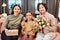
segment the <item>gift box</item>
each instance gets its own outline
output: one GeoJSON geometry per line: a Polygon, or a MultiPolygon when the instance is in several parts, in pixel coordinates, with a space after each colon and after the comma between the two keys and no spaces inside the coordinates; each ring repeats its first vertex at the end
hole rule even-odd
{"type": "Polygon", "coordinates": [[[9,36],[18,36],[18,30],[17,29],[13,29],[11,30],[5,30],[6,35],[9,36]]]}

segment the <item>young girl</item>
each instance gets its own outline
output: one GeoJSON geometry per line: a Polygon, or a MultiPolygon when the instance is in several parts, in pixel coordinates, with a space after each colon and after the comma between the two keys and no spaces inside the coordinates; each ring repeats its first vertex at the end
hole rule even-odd
{"type": "Polygon", "coordinates": [[[32,19],[32,13],[31,12],[27,12],[25,16],[26,16],[26,20],[23,20],[21,24],[22,28],[22,38],[19,40],[34,40],[35,32],[36,29],[38,28],[35,21],[32,19]]]}

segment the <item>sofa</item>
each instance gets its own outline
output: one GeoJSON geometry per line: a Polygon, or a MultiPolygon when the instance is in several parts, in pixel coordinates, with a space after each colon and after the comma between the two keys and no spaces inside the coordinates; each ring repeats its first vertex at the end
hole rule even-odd
{"type": "Polygon", "coordinates": [[[56,32],[57,30],[57,35],[55,39],[53,40],[60,40],[60,24],[58,24],[57,28],[56,32]]]}

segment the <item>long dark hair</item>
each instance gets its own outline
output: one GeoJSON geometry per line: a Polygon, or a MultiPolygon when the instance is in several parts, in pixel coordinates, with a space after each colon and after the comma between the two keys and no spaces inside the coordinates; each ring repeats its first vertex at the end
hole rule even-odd
{"type": "MultiPolygon", "coordinates": [[[[26,14],[29,13],[31,13],[32,17],[33,16],[31,11],[27,11],[29,12],[26,12],[25,17],[26,17],[26,14]]],[[[26,22],[28,22],[26,18],[25,23],[26,22]]],[[[31,20],[34,21],[33,17],[31,20]]]]}
{"type": "Polygon", "coordinates": [[[13,11],[16,6],[18,6],[20,9],[21,11],[21,8],[19,4],[15,4],[12,8],[12,10],[11,14],[14,14],[14,11],[13,11]]]}

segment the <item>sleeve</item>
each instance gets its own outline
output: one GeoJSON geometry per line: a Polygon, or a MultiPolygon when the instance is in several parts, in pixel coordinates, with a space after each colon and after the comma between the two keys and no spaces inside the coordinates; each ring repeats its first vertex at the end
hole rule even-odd
{"type": "Polygon", "coordinates": [[[24,21],[22,21],[21,25],[22,27],[22,31],[21,29],[22,34],[25,34],[25,25],[24,21]]]}
{"type": "Polygon", "coordinates": [[[51,23],[50,22],[51,26],[56,26],[56,20],[54,16],[52,16],[50,21],[51,23]]]}
{"type": "Polygon", "coordinates": [[[8,26],[8,22],[9,24],[8,16],[5,22],[4,27],[7,28],[8,26]]]}
{"type": "Polygon", "coordinates": [[[23,15],[21,13],[19,16],[20,20],[20,24],[21,23],[23,19],[23,15]]]}
{"type": "Polygon", "coordinates": [[[37,22],[34,22],[34,24],[33,29],[34,33],[39,31],[39,28],[37,22]]]}
{"type": "Polygon", "coordinates": [[[50,27],[51,25],[50,29],[53,31],[56,31],[57,25],[57,19],[53,16],[52,16],[50,22],[50,27]]]}

